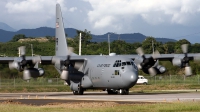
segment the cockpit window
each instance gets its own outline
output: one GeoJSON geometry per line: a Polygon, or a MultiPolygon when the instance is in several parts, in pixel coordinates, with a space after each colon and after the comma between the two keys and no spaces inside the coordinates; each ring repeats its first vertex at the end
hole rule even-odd
{"type": "Polygon", "coordinates": [[[113,67],[121,67],[121,60],[116,60],[114,64],[113,63],[113,67]]]}
{"type": "Polygon", "coordinates": [[[136,70],[138,69],[136,65],[132,60],[131,63],[136,70]]]}
{"type": "Polygon", "coordinates": [[[126,66],[126,62],[122,62],[122,66],[126,66]]]}
{"type": "Polygon", "coordinates": [[[133,64],[135,63],[131,62],[132,65],[135,65],[133,64]]]}
{"type": "Polygon", "coordinates": [[[131,63],[127,61],[127,63],[126,61],[127,65],[131,65],[131,63]]]}

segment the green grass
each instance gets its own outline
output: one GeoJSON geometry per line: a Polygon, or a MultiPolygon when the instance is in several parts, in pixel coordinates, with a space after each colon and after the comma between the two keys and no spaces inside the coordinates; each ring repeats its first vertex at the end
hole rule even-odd
{"type": "Polygon", "coordinates": [[[99,104],[97,103],[83,103],[59,104],[50,105],[40,106],[23,105],[19,104],[0,104],[0,106],[1,112],[44,112],[58,112],[56,111],[63,112],[188,112],[190,111],[195,112],[199,112],[200,108],[199,103],[200,105],[200,102],[183,102],[163,103],[149,103],[143,104],[145,103],[127,104],[119,104],[112,102],[103,102],[99,104]]]}
{"type": "MultiPolygon", "coordinates": [[[[66,92],[71,91],[69,87],[70,86],[64,85],[64,81],[58,78],[47,78],[39,77],[41,78],[33,79],[32,79],[28,82],[21,79],[0,79],[0,92],[6,93],[7,92],[13,92],[11,93],[18,92],[66,92]]],[[[149,84],[147,85],[136,85],[131,88],[130,87],[130,91],[139,92],[151,91],[158,90],[176,90],[195,89],[200,89],[200,77],[198,76],[188,77],[184,78],[183,76],[173,75],[175,76],[162,76],[164,77],[159,76],[155,77],[145,76],[149,81],[149,84]]]]}
{"type": "MultiPolygon", "coordinates": [[[[31,85],[15,86],[16,87],[9,85],[1,87],[3,86],[0,87],[0,92],[3,93],[12,93],[29,92],[71,92],[70,87],[62,84],[62,85],[31,85]]],[[[130,87],[130,91],[142,93],[149,92],[155,92],[156,89],[156,91],[169,90],[184,90],[193,89],[195,91],[196,89],[200,89],[200,85],[190,85],[186,84],[182,85],[177,85],[173,84],[175,85],[136,85],[131,88],[130,87]]],[[[91,89],[89,90],[86,91],[97,91],[91,89]]],[[[96,90],[98,91],[100,90],[96,90]]]]}

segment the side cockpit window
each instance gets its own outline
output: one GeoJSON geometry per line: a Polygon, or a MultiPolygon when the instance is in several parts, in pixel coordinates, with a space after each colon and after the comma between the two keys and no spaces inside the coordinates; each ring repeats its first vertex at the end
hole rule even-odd
{"type": "Polygon", "coordinates": [[[137,70],[138,69],[136,65],[132,60],[131,62],[132,66],[137,70]]]}

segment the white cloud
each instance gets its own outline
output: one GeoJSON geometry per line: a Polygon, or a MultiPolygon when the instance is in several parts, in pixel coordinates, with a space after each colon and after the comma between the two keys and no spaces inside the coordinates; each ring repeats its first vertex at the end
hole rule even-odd
{"type": "MultiPolygon", "coordinates": [[[[146,22],[151,25],[156,25],[169,23],[167,24],[175,24],[188,25],[195,24],[193,20],[197,20],[200,19],[199,13],[200,5],[199,6],[200,2],[199,0],[192,0],[194,1],[188,0],[108,0],[84,0],[91,3],[93,10],[91,10],[88,14],[89,19],[94,28],[101,28],[105,27],[112,26],[111,24],[122,24],[118,21],[130,19],[133,21],[135,20],[135,17],[140,17],[146,22]],[[106,19],[104,18],[108,17],[111,19],[106,19]]],[[[128,26],[121,26],[122,28],[126,28],[128,26]]],[[[126,21],[124,21],[124,25],[127,25],[126,21]]]]}
{"type": "MultiPolygon", "coordinates": [[[[65,6],[64,0],[17,0],[8,0],[8,1],[5,6],[6,10],[8,14],[11,18],[8,19],[12,19],[13,16],[15,22],[19,22],[17,23],[21,25],[19,26],[34,27],[48,26],[48,22],[52,20],[54,20],[55,16],[55,9],[56,3],[60,3],[61,7],[62,7],[62,11],[65,12],[67,8],[65,6]]],[[[50,24],[54,24],[53,22],[50,24]]]]}
{"type": "MultiPolygon", "coordinates": [[[[64,0],[24,0],[19,2],[18,0],[18,2],[14,2],[10,0],[6,5],[5,7],[6,7],[9,13],[23,13],[27,12],[29,13],[34,12],[38,12],[36,13],[47,11],[48,13],[49,9],[50,9],[54,8],[56,3],[60,3],[62,6],[64,2],[64,0]]],[[[65,8],[64,6],[63,8],[65,8]]]]}
{"type": "Polygon", "coordinates": [[[43,26],[55,27],[55,7],[56,3],[60,3],[64,20],[65,27],[72,27],[81,30],[87,29],[94,34],[102,34],[107,32],[126,33],[130,33],[139,32],[148,35],[158,37],[167,37],[186,35],[194,33],[199,31],[200,27],[200,0],[1,0],[0,3],[1,11],[0,22],[4,22],[16,29],[29,28],[35,28],[43,26]]]}
{"type": "Polygon", "coordinates": [[[77,7],[73,7],[68,10],[71,12],[73,12],[77,10],[77,7]]]}

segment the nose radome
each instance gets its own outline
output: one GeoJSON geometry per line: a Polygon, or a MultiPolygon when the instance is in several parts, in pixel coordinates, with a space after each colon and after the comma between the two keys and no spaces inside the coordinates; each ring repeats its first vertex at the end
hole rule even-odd
{"type": "Polygon", "coordinates": [[[123,73],[123,78],[124,82],[128,85],[134,85],[137,81],[138,77],[138,73],[136,72],[132,72],[134,71],[130,72],[127,72],[123,73]]]}

